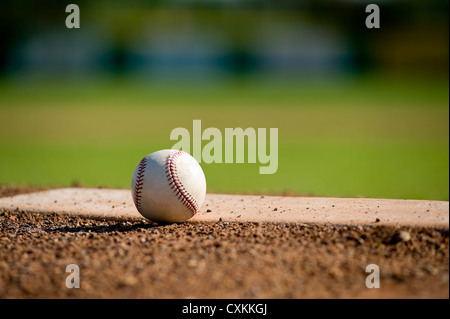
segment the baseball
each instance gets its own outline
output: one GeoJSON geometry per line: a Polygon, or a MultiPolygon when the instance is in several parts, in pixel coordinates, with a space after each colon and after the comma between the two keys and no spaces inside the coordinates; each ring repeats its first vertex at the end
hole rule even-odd
{"type": "Polygon", "coordinates": [[[201,207],[205,198],[206,192],[206,180],[202,169],[196,159],[184,151],[167,149],[154,152],[144,157],[137,166],[133,174],[131,187],[132,195],[135,205],[140,214],[151,221],[158,222],[183,222],[195,215],[201,207]]]}

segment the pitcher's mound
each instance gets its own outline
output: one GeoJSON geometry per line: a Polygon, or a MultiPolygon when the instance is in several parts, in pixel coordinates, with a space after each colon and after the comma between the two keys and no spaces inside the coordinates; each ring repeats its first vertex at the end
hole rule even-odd
{"type": "MultiPolygon", "coordinates": [[[[306,223],[355,225],[385,225],[434,227],[449,228],[449,205],[448,201],[404,200],[353,198],[290,197],[274,196],[207,194],[205,201],[200,211],[189,221],[238,221],[271,222],[306,223]]],[[[138,220],[143,218],[138,212],[135,207],[129,190],[76,188],[64,188],[0,198],[0,209],[14,210],[43,213],[56,213],[102,219],[123,220],[138,220]]]]}

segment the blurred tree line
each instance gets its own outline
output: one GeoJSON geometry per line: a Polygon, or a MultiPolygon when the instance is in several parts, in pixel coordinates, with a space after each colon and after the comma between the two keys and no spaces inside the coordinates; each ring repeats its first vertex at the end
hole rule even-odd
{"type": "MultiPolygon", "coordinates": [[[[40,72],[53,64],[58,55],[65,55],[78,49],[93,53],[91,59],[74,56],[78,62],[74,64],[77,68],[87,61],[91,61],[89,65],[99,72],[126,74],[141,69],[151,72],[165,65],[181,70],[186,64],[216,68],[235,74],[253,73],[262,70],[291,69],[298,73],[310,67],[310,71],[336,69],[340,72],[363,74],[370,72],[390,72],[404,74],[448,74],[448,0],[425,1],[382,0],[378,2],[381,12],[381,28],[374,30],[365,27],[367,1],[349,0],[270,1],[258,0],[155,0],[151,1],[137,0],[128,1],[80,0],[67,2],[52,0],[3,0],[0,4],[0,36],[2,43],[0,54],[0,74],[12,75],[34,64],[41,65],[40,72]],[[69,31],[65,26],[66,6],[71,3],[78,4],[81,12],[81,29],[69,31]],[[44,44],[38,45],[43,34],[55,34],[59,46],[49,47],[44,44]],[[75,43],[70,44],[71,39],[79,30],[85,35],[93,30],[90,40],[82,37],[75,43]],[[36,47],[41,51],[41,55],[49,55],[48,59],[31,57],[36,47]],[[88,51],[88,47],[98,47],[97,51],[88,51]],[[54,50],[60,46],[68,49],[54,50]]],[[[71,59],[63,59],[65,64],[71,59]]]]}

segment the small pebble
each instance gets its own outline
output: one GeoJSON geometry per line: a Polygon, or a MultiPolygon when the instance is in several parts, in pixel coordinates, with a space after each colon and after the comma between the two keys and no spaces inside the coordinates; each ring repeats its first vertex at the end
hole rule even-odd
{"type": "Polygon", "coordinates": [[[400,231],[400,232],[396,234],[396,237],[400,240],[404,242],[406,242],[410,241],[411,237],[410,233],[406,231],[400,231]]]}

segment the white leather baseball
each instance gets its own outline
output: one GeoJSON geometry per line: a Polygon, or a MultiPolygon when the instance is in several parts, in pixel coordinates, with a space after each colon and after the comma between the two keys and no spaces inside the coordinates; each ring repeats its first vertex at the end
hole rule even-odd
{"type": "Polygon", "coordinates": [[[183,222],[195,215],[199,210],[205,198],[206,192],[206,180],[202,169],[197,161],[190,155],[184,151],[167,149],[154,152],[144,157],[137,166],[134,172],[131,186],[132,196],[136,207],[142,216],[154,222],[183,222]]]}

